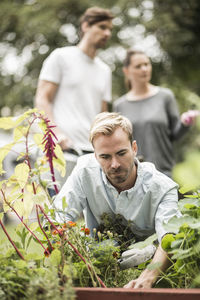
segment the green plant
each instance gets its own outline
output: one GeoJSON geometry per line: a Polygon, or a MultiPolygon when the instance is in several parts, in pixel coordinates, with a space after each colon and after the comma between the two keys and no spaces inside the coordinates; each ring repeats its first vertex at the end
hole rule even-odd
{"type": "MultiPolygon", "coordinates": [[[[11,177],[0,182],[0,190],[3,210],[0,214],[1,235],[4,234],[0,244],[0,299],[53,299],[66,299],[71,300],[75,297],[72,286],[122,287],[131,280],[137,278],[148,263],[142,264],[136,268],[122,271],[119,267],[118,260],[120,253],[130,247],[142,247],[155,241],[156,237],[152,236],[146,240],[133,245],[136,239],[131,232],[131,222],[125,224],[119,214],[114,217],[105,214],[101,217],[104,224],[94,234],[95,238],[89,236],[89,229],[81,223],[68,222],[64,224],[56,224],[55,211],[53,207],[53,200],[49,195],[48,189],[53,188],[55,193],[59,193],[59,184],[56,180],[55,167],[64,177],[65,169],[65,163],[62,151],[56,143],[56,138],[48,121],[43,114],[33,109],[16,118],[0,118],[0,128],[13,131],[13,142],[0,149],[0,174],[4,175],[3,160],[11,151],[15,151],[17,164],[11,177]],[[3,221],[3,215],[10,211],[14,213],[20,224],[16,226],[12,233],[5,225],[3,221]],[[35,216],[35,222],[30,222],[29,217],[34,210],[35,216]],[[22,150],[16,152],[16,145],[24,146],[22,150]],[[45,174],[50,174],[51,178],[47,178],[45,174]],[[44,219],[47,226],[43,227],[44,219]]],[[[163,248],[170,253],[172,264],[166,273],[162,275],[156,286],[185,287],[199,287],[200,261],[200,232],[199,228],[200,214],[200,194],[196,193],[180,201],[179,205],[183,214],[182,218],[174,218],[166,225],[169,232],[177,232],[177,234],[167,234],[162,243],[163,248]]],[[[63,198],[63,210],[67,204],[63,198]]]]}
{"type": "MultiPolygon", "coordinates": [[[[65,172],[65,162],[61,149],[56,143],[56,138],[48,121],[43,114],[33,109],[16,118],[0,118],[0,128],[7,130],[13,130],[13,142],[6,145],[0,149],[0,174],[4,175],[3,161],[10,152],[15,151],[17,164],[11,177],[2,181],[0,185],[0,191],[3,205],[3,211],[0,215],[0,225],[10,244],[7,248],[7,252],[1,259],[11,259],[10,271],[2,274],[1,293],[7,295],[8,299],[19,295],[25,298],[30,294],[37,299],[44,299],[53,297],[53,289],[57,291],[58,297],[64,295],[64,291],[70,289],[70,285],[83,286],[116,286],[125,284],[127,281],[136,277],[137,271],[127,271],[120,275],[120,270],[117,262],[119,249],[113,245],[111,235],[110,239],[111,243],[102,247],[92,238],[88,236],[89,229],[70,222],[65,224],[55,225],[55,211],[53,207],[53,202],[48,193],[48,188],[54,188],[56,194],[59,190],[55,175],[55,167],[63,176],[65,172]],[[3,221],[3,214],[12,211],[20,223],[14,230],[14,234],[10,233],[3,221]],[[32,224],[29,220],[30,215],[34,211],[36,220],[32,224]],[[48,227],[44,231],[43,222],[44,218],[48,227]],[[16,145],[20,145],[20,151],[16,152],[16,145]],[[47,287],[40,284],[46,280],[47,287]],[[25,280],[20,280],[19,270],[21,275],[25,280]],[[45,177],[49,172],[51,179],[45,177]],[[15,284],[19,287],[12,291],[15,284]],[[9,282],[6,278],[10,273],[9,282]],[[15,280],[14,273],[19,280],[15,280]],[[50,284],[52,279],[54,283],[50,284]]],[[[67,205],[63,199],[63,208],[67,205]]]]}
{"type": "Polygon", "coordinates": [[[171,260],[172,264],[164,275],[158,283],[170,287],[179,288],[183,288],[200,287],[199,277],[200,275],[200,195],[198,192],[193,195],[190,195],[180,201],[179,204],[180,209],[183,214],[181,218],[173,217],[166,226],[167,230],[170,232],[176,232],[176,234],[168,234],[163,238],[162,242],[162,246],[171,256],[171,260]]]}

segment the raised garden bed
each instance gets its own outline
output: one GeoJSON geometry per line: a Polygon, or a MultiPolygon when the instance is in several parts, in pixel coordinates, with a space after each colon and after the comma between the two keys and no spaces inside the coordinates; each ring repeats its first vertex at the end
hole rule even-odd
{"type": "Polygon", "coordinates": [[[77,300],[200,300],[200,289],[144,289],[146,290],[140,289],[136,289],[110,288],[75,288],[77,297],[77,300]]]}

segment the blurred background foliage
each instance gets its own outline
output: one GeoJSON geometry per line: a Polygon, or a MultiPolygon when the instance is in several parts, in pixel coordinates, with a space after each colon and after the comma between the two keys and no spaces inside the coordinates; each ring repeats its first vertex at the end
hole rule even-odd
{"type": "MultiPolygon", "coordinates": [[[[0,110],[0,116],[16,115],[33,106],[33,102],[39,73],[44,60],[55,48],[64,46],[77,44],[79,40],[79,18],[88,7],[95,5],[111,9],[115,17],[113,21],[114,27],[112,37],[105,49],[101,50],[99,54],[104,61],[109,64],[113,72],[113,101],[126,91],[121,65],[128,47],[138,47],[144,50],[151,58],[153,65],[153,74],[152,83],[168,87],[174,91],[181,112],[190,109],[200,109],[200,87],[199,83],[200,73],[199,63],[200,59],[200,0],[134,0],[101,0],[103,1],[92,0],[0,0],[0,91],[1,95],[0,110]]],[[[187,160],[188,152],[193,151],[198,154],[200,147],[200,124],[199,121],[175,147],[177,162],[187,160]]]]}

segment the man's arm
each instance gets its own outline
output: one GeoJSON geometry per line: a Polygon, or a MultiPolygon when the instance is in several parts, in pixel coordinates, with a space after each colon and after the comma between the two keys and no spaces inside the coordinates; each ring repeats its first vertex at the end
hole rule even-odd
{"type": "Polygon", "coordinates": [[[160,244],[153,258],[151,263],[152,265],[158,263],[161,265],[159,267],[152,270],[150,270],[147,268],[144,270],[136,280],[132,280],[127,284],[123,287],[126,288],[151,288],[152,286],[156,281],[159,275],[166,270],[167,267],[169,266],[170,262],[168,258],[167,254],[162,248],[160,244]]]}
{"type": "MultiPolygon", "coordinates": [[[[58,87],[58,84],[49,81],[43,80],[39,80],[35,99],[35,105],[39,110],[44,111],[46,115],[53,125],[56,125],[54,121],[53,114],[53,108],[52,110],[55,95],[58,87]]],[[[54,127],[54,131],[58,139],[58,141],[62,149],[64,150],[70,147],[71,147],[71,142],[62,132],[58,127],[54,127]]]]}
{"type": "Polygon", "coordinates": [[[103,100],[102,103],[101,112],[105,112],[108,111],[108,102],[107,102],[103,100]]]}

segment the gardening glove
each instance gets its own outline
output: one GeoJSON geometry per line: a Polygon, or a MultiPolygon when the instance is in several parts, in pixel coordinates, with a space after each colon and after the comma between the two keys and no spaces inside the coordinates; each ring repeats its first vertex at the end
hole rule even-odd
{"type": "Polygon", "coordinates": [[[126,269],[131,268],[140,264],[147,261],[152,258],[156,250],[156,247],[153,245],[148,245],[148,246],[142,249],[134,249],[128,250],[122,253],[121,260],[119,261],[121,270],[122,269],[126,269]]]}

